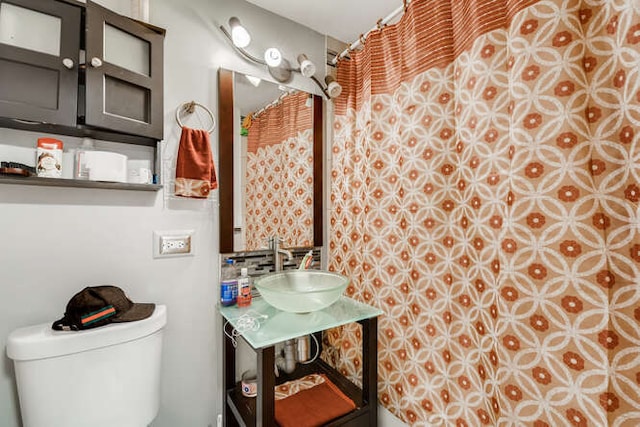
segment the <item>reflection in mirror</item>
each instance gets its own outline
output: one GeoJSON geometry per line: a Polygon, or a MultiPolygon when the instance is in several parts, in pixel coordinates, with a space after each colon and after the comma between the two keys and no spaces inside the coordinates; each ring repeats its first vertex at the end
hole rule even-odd
{"type": "Polygon", "coordinates": [[[241,145],[246,152],[245,172],[241,177],[240,191],[244,199],[241,204],[244,214],[244,223],[241,227],[240,243],[247,250],[263,249],[269,237],[275,235],[281,238],[283,247],[309,247],[313,245],[313,188],[312,105],[306,92],[283,92],[280,96],[258,111],[242,112],[245,135],[241,145]]]}
{"type": "Polygon", "coordinates": [[[322,206],[322,101],[320,97],[238,73],[220,69],[220,150],[220,253],[226,253],[267,249],[269,236],[277,236],[282,239],[281,246],[287,248],[322,246],[321,210],[322,206]]]}

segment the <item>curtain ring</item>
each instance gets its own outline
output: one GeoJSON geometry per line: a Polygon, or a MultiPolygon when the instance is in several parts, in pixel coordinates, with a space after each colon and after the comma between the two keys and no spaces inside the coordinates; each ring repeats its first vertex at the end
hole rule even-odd
{"type": "Polygon", "coordinates": [[[382,30],[383,26],[382,21],[384,19],[380,18],[377,22],[376,24],[378,29],[378,30],[382,30]]]}
{"type": "Polygon", "coordinates": [[[353,49],[351,49],[351,44],[346,48],[346,52],[345,55],[339,55],[338,60],[337,62],[336,60],[336,65],[341,61],[345,59],[346,59],[347,56],[351,57],[350,56],[353,51],[353,49]]]}
{"type": "Polygon", "coordinates": [[[361,33],[359,37],[359,39],[360,43],[364,46],[366,39],[367,38],[365,38],[363,33],[361,33]]]}
{"type": "Polygon", "coordinates": [[[404,10],[406,13],[408,6],[408,2],[409,4],[408,0],[403,0],[404,6],[404,10]]]}

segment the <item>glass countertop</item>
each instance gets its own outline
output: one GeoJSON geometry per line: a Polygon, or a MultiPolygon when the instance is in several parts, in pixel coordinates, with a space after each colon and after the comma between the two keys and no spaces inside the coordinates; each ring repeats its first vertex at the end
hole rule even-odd
{"type": "Polygon", "coordinates": [[[383,312],[379,309],[344,296],[341,296],[339,300],[325,309],[308,313],[290,313],[279,310],[270,305],[261,297],[254,298],[250,306],[241,308],[234,305],[226,307],[218,304],[218,310],[229,325],[225,324],[226,331],[230,333],[231,327],[237,329],[242,337],[255,349],[268,347],[279,342],[331,328],[358,321],[378,316],[383,312]],[[242,330],[243,320],[248,318],[256,319],[259,324],[257,330],[242,330]]]}

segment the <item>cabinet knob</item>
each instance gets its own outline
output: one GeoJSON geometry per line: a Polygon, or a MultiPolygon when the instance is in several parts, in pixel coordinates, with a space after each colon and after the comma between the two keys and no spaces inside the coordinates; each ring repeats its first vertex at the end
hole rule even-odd
{"type": "Polygon", "coordinates": [[[73,60],[69,58],[65,58],[62,60],[62,64],[68,69],[73,69],[74,65],[75,65],[73,60]]]}
{"type": "Polygon", "coordinates": [[[98,68],[102,66],[102,60],[96,57],[93,57],[90,62],[93,67],[98,68]]]}

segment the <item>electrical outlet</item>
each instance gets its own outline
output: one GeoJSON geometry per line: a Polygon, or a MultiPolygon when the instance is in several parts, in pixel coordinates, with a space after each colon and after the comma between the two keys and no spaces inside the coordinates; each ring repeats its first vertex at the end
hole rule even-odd
{"type": "Polygon", "coordinates": [[[192,240],[194,232],[193,230],[182,230],[174,231],[154,231],[153,236],[153,248],[154,258],[167,257],[186,256],[193,255],[193,251],[192,240]]]}
{"type": "Polygon", "coordinates": [[[190,253],[191,249],[191,235],[185,235],[183,236],[160,236],[160,254],[186,254],[190,253]]]}

